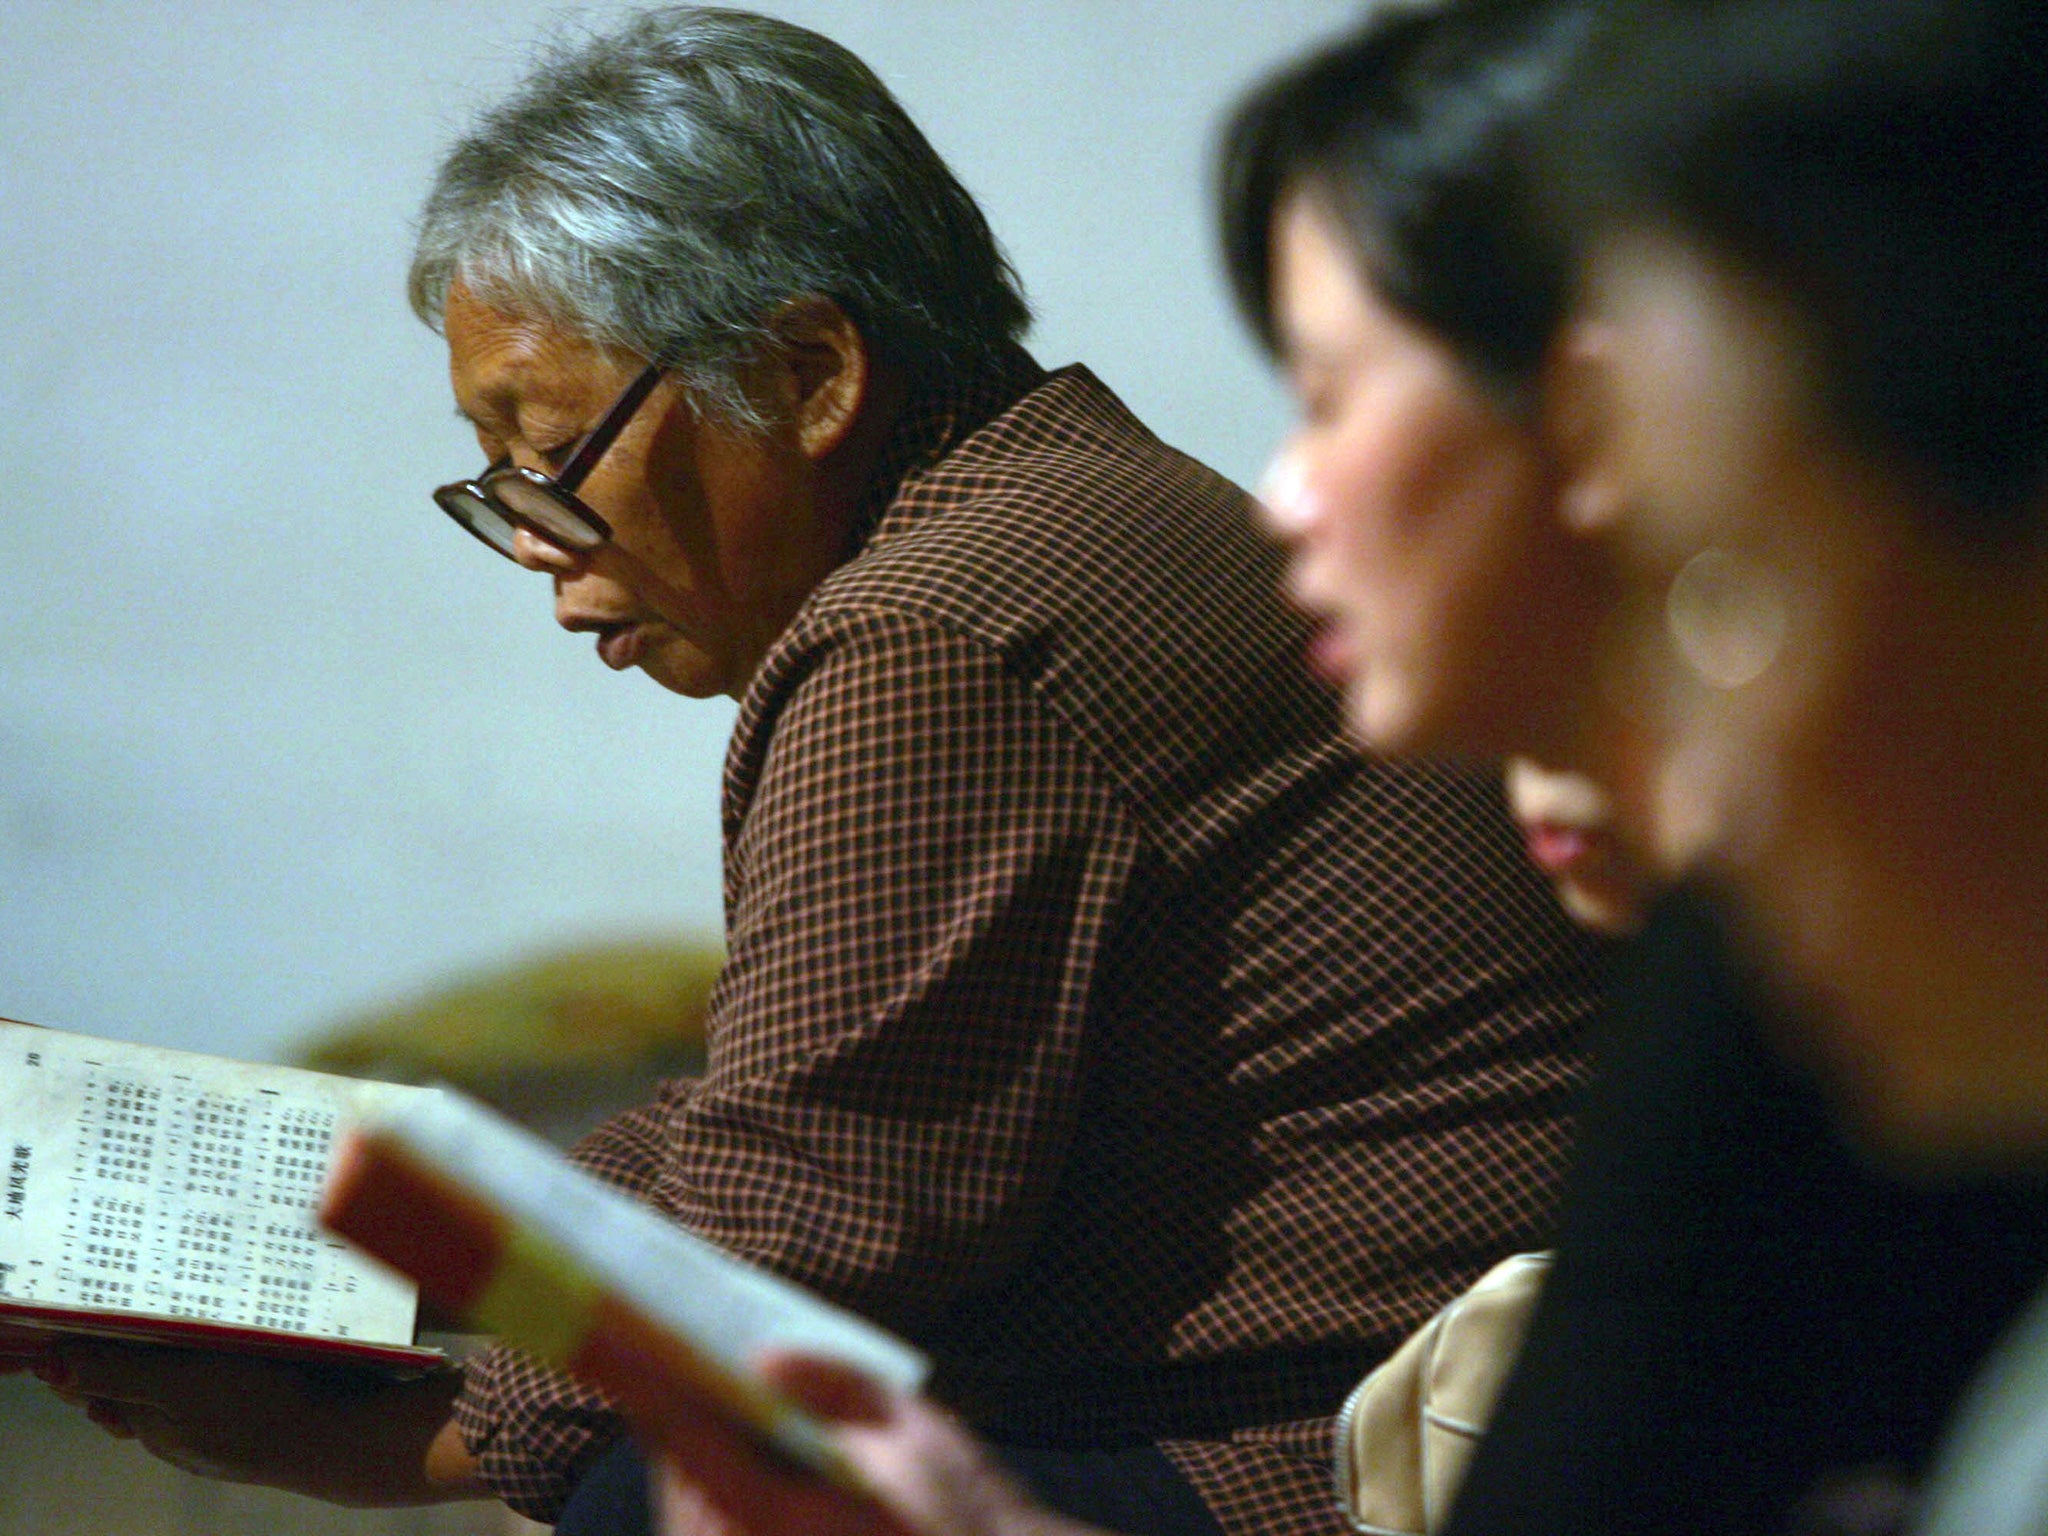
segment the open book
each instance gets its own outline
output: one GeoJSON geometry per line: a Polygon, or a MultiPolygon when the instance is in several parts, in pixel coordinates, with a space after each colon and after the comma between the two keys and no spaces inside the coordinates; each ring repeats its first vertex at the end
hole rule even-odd
{"type": "Polygon", "coordinates": [[[676,1393],[725,1412],[733,1421],[813,1470],[858,1485],[817,1423],[757,1379],[749,1363],[770,1345],[832,1357],[899,1391],[916,1390],[929,1364],[912,1346],[786,1280],[744,1263],[569,1162],[556,1149],[460,1095],[445,1090],[431,1098],[410,1100],[345,1137],[319,1211],[323,1222],[417,1280],[426,1298],[480,1332],[491,1333],[602,1390],[620,1407],[658,1419],[661,1394],[676,1393]]]}
{"type": "Polygon", "coordinates": [[[440,1352],[413,1347],[417,1295],[410,1282],[321,1231],[312,1214],[339,1126],[430,1091],[107,1040],[0,1020],[0,1156],[7,1168],[0,1204],[0,1329],[72,1332],[356,1365],[422,1370],[441,1360],[440,1352]]]}

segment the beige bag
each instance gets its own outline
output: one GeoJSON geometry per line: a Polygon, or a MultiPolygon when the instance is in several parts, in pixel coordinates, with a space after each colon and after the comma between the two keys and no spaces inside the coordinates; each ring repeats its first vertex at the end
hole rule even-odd
{"type": "Polygon", "coordinates": [[[1338,1496],[1354,1527],[1366,1536],[1430,1536],[1442,1527],[1464,1472],[1521,1343],[1527,1320],[1552,1258],[1546,1252],[1518,1254],[1503,1261],[1442,1310],[1362,1381],[1346,1402],[1336,1424],[1335,1467],[1338,1496]]]}

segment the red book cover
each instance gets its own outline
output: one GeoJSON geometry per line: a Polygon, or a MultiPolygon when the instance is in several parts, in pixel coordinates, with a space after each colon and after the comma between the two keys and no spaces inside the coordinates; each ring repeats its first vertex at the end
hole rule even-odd
{"type": "Polygon", "coordinates": [[[82,1335],[138,1343],[183,1347],[345,1367],[370,1368],[402,1374],[420,1372],[446,1364],[446,1355],[438,1349],[294,1332],[183,1316],[49,1304],[0,1298],[0,1347],[33,1347],[33,1339],[47,1335],[82,1335]]]}

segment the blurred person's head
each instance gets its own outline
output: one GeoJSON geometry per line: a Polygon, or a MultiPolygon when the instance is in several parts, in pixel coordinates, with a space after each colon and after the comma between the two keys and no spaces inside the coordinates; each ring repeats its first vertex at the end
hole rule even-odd
{"type": "Polygon", "coordinates": [[[1656,736],[1662,831],[1711,863],[1818,1028],[1817,1037],[1866,1120],[1899,1141],[1954,1154],[2048,1145],[2048,345],[2048,9],[2018,0],[1708,0],[1685,6],[1622,2],[1561,102],[1553,167],[1566,222],[1588,253],[1572,390],[1592,427],[1576,491],[1588,521],[1611,529],[1631,621],[1614,632],[1656,736]]]}
{"type": "Polygon", "coordinates": [[[1554,481],[1539,422],[1540,376],[1566,298],[1562,262],[1522,221],[1519,173],[1525,130],[1583,29],[1579,5],[1467,3],[1436,10],[1385,12],[1359,32],[1276,76],[1241,105],[1225,136],[1222,169],[1223,244],[1233,288],[1252,329],[1287,374],[1302,411],[1262,490],[1272,529],[1292,548],[1291,595],[1325,623],[1313,653],[1317,668],[1343,684],[1354,734],[1375,751],[1494,755],[1518,749],[1555,757],[1605,597],[1598,572],[1557,520],[1554,481]]]}

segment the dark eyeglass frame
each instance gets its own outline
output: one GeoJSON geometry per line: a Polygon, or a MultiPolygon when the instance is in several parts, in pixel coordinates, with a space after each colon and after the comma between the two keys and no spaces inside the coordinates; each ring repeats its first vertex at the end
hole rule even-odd
{"type": "Polygon", "coordinates": [[[482,475],[441,486],[432,492],[435,503],[461,527],[501,555],[516,560],[515,537],[520,528],[558,551],[575,556],[591,553],[612,538],[612,528],[575,494],[666,372],[667,364],[652,361],[625,389],[592,430],[578,444],[557,474],[503,461],[488,467],[482,475]]]}

